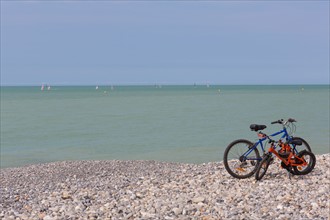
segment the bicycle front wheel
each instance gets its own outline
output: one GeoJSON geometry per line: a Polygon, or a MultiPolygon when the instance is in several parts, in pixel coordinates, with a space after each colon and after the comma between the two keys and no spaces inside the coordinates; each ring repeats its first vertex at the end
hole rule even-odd
{"type": "Polygon", "coordinates": [[[266,173],[270,164],[271,159],[270,156],[266,155],[265,155],[258,166],[256,171],[255,176],[256,180],[261,180],[266,173]]]}
{"type": "Polygon", "coordinates": [[[252,149],[254,145],[249,140],[239,139],[229,144],[224,153],[224,157],[223,159],[225,168],[230,175],[236,178],[241,179],[247,178],[253,175],[255,172],[260,159],[260,156],[258,151],[256,148],[252,149]]]}
{"type": "Polygon", "coordinates": [[[314,168],[316,163],[316,159],[315,155],[311,152],[305,150],[300,152],[298,152],[300,153],[296,156],[304,160],[308,164],[305,166],[294,166],[293,168],[297,176],[298,175],[305,175],[311,172],[314,168]]]}

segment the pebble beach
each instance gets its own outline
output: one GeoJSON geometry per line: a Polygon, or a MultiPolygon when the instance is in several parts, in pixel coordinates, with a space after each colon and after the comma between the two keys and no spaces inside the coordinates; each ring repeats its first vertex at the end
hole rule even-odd
{"type": "Polygon", "coordinates": [[[260,181],[256,181],[254,177],[241,180],[231,177],[225,169],[222,162],[216,162],[201,164],[170,163],[151,161],[67,161],[33,165],[22,167],[1,169],[0,184],[0,219],[13,219],[17,220],[36,219],[50,220],[61,219],[204,219],[329,219],[330,203],[330,154],[317,155],[316,167],[309,175],[289,177],[285,169],[280,169],[278,161],[272,164],[264,178],[260,181]]]}

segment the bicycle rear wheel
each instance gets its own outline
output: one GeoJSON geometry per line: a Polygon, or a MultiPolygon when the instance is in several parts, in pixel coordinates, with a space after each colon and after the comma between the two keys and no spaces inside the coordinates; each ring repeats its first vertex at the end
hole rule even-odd
{"type": "Polygon", "coordinates": [[[258,151],[255,147],[248,155],[244,155],[253,147],[253,143],[247,140],[241,139],[236,140],[229,144],[224,153],[224,157],[223,159],[225,168],[230,175],[236,178],[241,179],[247,178],[253,175],[255,172],[260,159],[260,156],[258,151]]]}
{"type": "Polygon", "coordinates": [[[270,164],[271,158],[269,155],[265,155],[259,164],[256,170],[255,176],[256,180],[261,180],[263,178],[267,171],[270,164]]]}
{"type": "Polygon", "coordinates": [[[296,175],[305,175],[311,172],[314,168],[316,163],[316,159],[315,155],[311,152],[305,150],[300,152],[299,152],[297,156],[300,158],[301,158],[307,162],[307,165],[305,166],[294,166],[293,168],[296,175]]]}

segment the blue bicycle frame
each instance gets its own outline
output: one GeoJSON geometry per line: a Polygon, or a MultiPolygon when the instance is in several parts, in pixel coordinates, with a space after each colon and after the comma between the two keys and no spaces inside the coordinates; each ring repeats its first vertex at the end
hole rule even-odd
{"type": "MultiPolygon", "coordinates": [[[[263,142],[269,138],[265,137],[262,137],[264,138],[260,138],[252,147],[250,147],[248,151],[243,154],[245,160],[257,160],[261,161],[262,159],[262,157],[258,158],[248,158],[248,155],[259,145],[260,145],[263,153],[265,152],[265,148],[264,147],[263,142]]],[[[292,138],[288,133],[286,128],[284,126],[282,130],[268,136],[273,137],[282,134],[283,134],[280,139],[281,139],[285,138],[287,142],[288,141],[292,139],[292,138]]]]}

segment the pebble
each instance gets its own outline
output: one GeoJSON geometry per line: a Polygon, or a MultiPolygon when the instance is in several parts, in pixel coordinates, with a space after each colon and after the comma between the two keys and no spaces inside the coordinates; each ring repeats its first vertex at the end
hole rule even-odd
{"type": "Polygon", "coordinates": [[[45,220],[53,220],[56,219],[52,217],[48,215],[47,215],[42,219],[45,220]]]}
{"type": "Polygon", "coordinates": [[[271,165],[264,178],[260,181],[255,181],[254,177],[240,180],[230,176],[225,169],[222,162],[215,162],[203,164],[187,164],[150,161],[65,161],[14,168],[1,169],[0,178],[0,219],[41,219],[45,220],[60,219],[181,219],[202,219],[206,220],[221,219],[329,219],[330,199],[330,193],[328,189],[330,182],[330,154],[318,155],[315,169],[309,175],[288,177],[284,169],[279,169],[278,161],[271,165]]]}
{"type": "Polygon", "coordinates": [[[182,213],[182,209],[178,208],[173,208],[173,210],[172,210],[176,216],[177,216],[182,213]]]}
{"type": "Polygon", "coordinates": [[[195,197],[197,198],[193,198],[192,201],[193,203],[197,203],[204,202],[205,198],[203,197],[195,197]]]}
{"type": "MultiPolygon", "coordinates": [[[[62,199],[70,199],[71,197],[69,194],[69,192],[65,191],[62,193],[62,199]]],[[[43,199],[43,201],[44,201],[44,200],[43,199]]]]}

